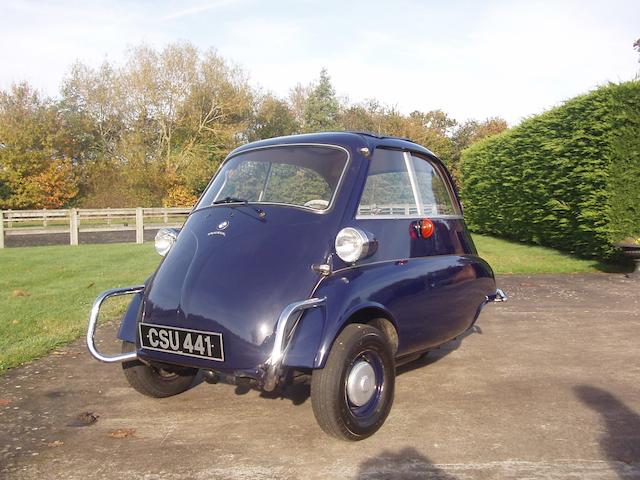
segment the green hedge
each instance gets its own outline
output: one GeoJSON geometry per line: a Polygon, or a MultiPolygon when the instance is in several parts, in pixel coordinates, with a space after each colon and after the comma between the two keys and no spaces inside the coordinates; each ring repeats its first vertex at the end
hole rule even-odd
{"type": "Polygon", "coordinates": [[[475,231],[553,247],[591,257],[611,257],[616,251],[612,244],[629,236],[640,237],[640,81],[632,81],[620,84],[611,84],[570,100],[561,106],[524,121],[517,127],[473,145],[463,152],[461,169],[462,183],[461,193],[469,227],[475,231]]]}

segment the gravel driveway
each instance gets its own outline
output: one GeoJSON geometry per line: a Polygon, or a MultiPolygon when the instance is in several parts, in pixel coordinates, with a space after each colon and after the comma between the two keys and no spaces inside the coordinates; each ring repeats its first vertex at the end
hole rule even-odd
{"type": "MultiPolygon", "coordinates": [[[[536,479],[561,478],[590,479],[640,478],[640,283],[618,275],[597,274],[569,276],[509,276],[498,279],[511,300],[487,307],[479,320],[481,331],[433,352],[426,359],[399,369],[394,407],[384,427],[373,437],[355,444],[330,439],[316,425],[305,385],[292,386],[283,396],[270,396],[228,385],[201,384],[181,396],[160,400],[144,398],[127,386],[118,365],[105,365],[91,359],[80,341],[43,359],[0,376],[0,479],[76,479],[109,478],[143,479],[348,478],[536,479]]],[[[113,325],[102,330],[103,347],[116,348],[113,325]]]]}

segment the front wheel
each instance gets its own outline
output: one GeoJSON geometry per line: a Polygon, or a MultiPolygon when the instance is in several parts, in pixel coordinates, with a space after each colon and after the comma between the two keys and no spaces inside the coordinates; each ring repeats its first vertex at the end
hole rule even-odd
{"type": "Polygon", "coordinates": [[[385,335],[378,329],[368,325],[358,324],[350,324],[340,333],[331,350],[324,368],[312,371],[311,397],[314,414],[320,426],[326,433],[341,439],[354,441],[364,439],[376,432],[383,424],[391,408],[394,396],[395,368],[391,347],[385,335]]]}
{"type": "MultiPolygon", "coordinates": [[[[122,366],[125,377],[130,385],[138,392],[149,397],[162,398],[173,396],[181,393],[190,388],[199,370],[191,368],[185,368],[173,370],[167,370],[144,364],[137,360],[127,362],[123,362],[122,366]]],[[[122,348],[123,353],[130,352],[135,349],[135,345],[129,342],[123,341],[122,348]]]]}

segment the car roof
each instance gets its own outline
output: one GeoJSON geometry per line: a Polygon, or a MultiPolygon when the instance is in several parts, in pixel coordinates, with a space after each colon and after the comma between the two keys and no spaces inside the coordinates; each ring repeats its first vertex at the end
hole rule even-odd
{"type": "Polygon", "coordinates": [[[307,143],[310,144],[318,144],[337,145],[346,148],[356,149],[365,147],[372,151],[380,147],[415,151],[436,158],[435,154],[426,148],[408,139],[399,137],[377,135],[369,132],[346,131],[344,132],[326,132],[295,135],[272,138],[249,143],[239,147],[232,152],[231,155],[247,150],[278,145],[307,143]]]}

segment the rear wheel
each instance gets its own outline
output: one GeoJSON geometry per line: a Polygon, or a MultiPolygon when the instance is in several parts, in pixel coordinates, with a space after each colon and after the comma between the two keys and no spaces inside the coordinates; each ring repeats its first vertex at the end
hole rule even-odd
{"type": "MultiPolygon", "coordinates": [[[[163,398],[172,396],[183,392],[190,388],[199,370],[191,368],[168,370],[147,365],[137,360],[127,362],[123,362],[122,366],[125,377],[130,385],[137,391],[144,395],[156,398],[163,398]]],[[[130,352],[135,350],[135,345],[129,342],[123,341],[122,348],[123,353],[130,352]]]]}
{"type": "Polygon", "coordinates": [[[369,325],[354,324],[346,326],[334,343],[324,368],[312,371],[311,396],[313,410],[318,423],[325,432],[337,438],[354,441],[363,439],[375,433],[383,424],[391,408],[394,396],[395,368],[392,350],[388,340],[380,330],[369,325]]]}

